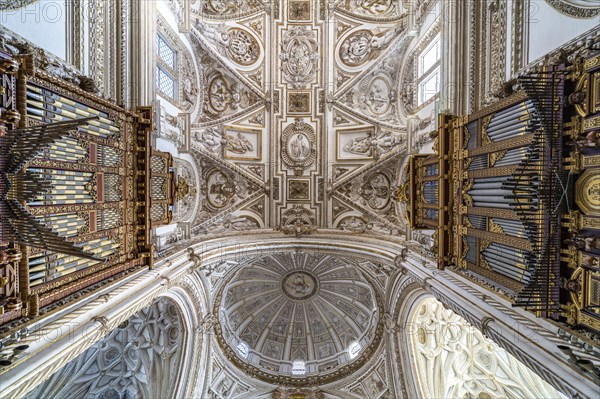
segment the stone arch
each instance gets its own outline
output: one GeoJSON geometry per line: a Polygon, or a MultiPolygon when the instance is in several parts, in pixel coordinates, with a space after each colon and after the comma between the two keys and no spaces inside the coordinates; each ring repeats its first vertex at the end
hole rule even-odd
{"type": "Polygon", "coordinates": [[[28,393],[27,398],[43,397],[48,398],[56,398],[79,397],[89,399],[107,399],[125,397],[153,398],[177,396],[183,370],[182,366],[186,336],[182,312],[176,301],[166,296],[162,296],[148,306],[143,308],[64,366],[48,379],[28,393]]]}
{"type": "Polygon", "coordinates": [[[198,274],[192,273],[182,281],[172,287],[160,297],[172,300],[179,308],[182,315],[182,323],[185,333],[185,339],[183,343],[183,354],[180,365],[180,373],[174,397],[198,397],[203,388],[201,370],[207,370],[210,359],[209,342],[199,333],[199,329],[205,317],[209,313],[206,283],[198,274]]]}
{"type": "Polygon", "coordinates": [[[393,353],[399,366],[396,370],[398,374],[394,375],[395,391],[397,397],[404,397],[415,398],[419,397],[412,382],[416,379],[413,373],[413,369],[405,350],[407,347],[407,335],[410,331],[410,327],[407,322],[414,302],[431,295],[426,290],[423,284],[417,281],[411,276],[402,273],[397,279],[393,288],[392,295],[393,301],[390,305],[390,309],[393,309],[387,328],[391,331],[392,335],[391,344],[393,349],[393,353]]]}
{"type": "Polygon", "coordinates": [[[399,340],[406,348],[402,352],[405,374],[410,397],[504,398],[509,397],[531,397],[562,398],[566,397],[521,362],[487,338],[476,328],[459,315],[443,306],[444,305],[432,296],[414,291],[414,301],[407,301],[407,305],[401,315],[406,327],[399,340]],[[443,369],[444,373],[435,372],[443,369]]]}

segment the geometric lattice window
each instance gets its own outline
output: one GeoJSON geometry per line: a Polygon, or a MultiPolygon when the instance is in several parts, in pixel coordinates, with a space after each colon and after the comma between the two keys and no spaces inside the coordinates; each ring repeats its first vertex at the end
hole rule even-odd
{"type": "Polygon", "coordinates": [[[159,91],[164,94],[170,98],[176,99],[176,83],[174,78],[160,66],[157,66],[156,75],[156,85],[159,91]]]}
{"type": "Polygon", "coordinates": [[[159,35],[157,35],[157,52],[160,59],[169,67],[174,71],[177,69],[176,66],[177,59],[176,58],[176,53],[174,49],[159,35]]]}
{"type": "Polygon", "coordinates": [[[177,51],[166,41],[162,35],[158,34],[157,36],[156,71],[156,86],[159,92],[165,96],[172,99],[177,100],[178,88],[177,84],[178,68],[177,51]]]}

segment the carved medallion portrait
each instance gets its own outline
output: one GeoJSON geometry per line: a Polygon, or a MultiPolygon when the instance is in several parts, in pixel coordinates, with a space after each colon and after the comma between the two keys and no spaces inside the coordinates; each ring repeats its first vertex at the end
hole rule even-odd
{"type": "Polygon", "coordinates": [[[216,170],[209,174],[206,182],[207,190],[207,199],[210,205],[216,208],[222,208],[226,206],[234,196],[236,192],[236,188],[234,183],[229,176],[220,171],[216,170]]]}
{"type": "Polygon", "coordinates": [[[318,284],[315,276],[310,273],[303,271],[295,271],[288,274],[283,278],[282,285],[283,292],[291,299],[300,300],[308,299],[316,293],[318,284]]]}
{"type": "Polygon", "coordinates": [[[291,167],[301,170],[309,166],[314,163],[316,156],[316,150],[315,146],[316,136],[313,127],[307,123],[303,122],[301,118],[297,118],[294,122],[286,127],[283,132],[282,139],[282,158],[285,164],[291,167]]]}
{"type": "Polygon", "coordinates": [[[372,80],[368,88],[367,97],[366,95],[365,103],[373,114],[382,115],[389,111],[391,100],[391,89],[390,85],[386,79],[382,77],[377,77],[372,80]]]}
{"type": "Polygon", "coordinates": [[[221,73],[216,73],[208,83],[207,96],[208,96],[207,100],[208,105],[214,113],[223,113],[230,105],[236,101],[232,88],[225,78],[221,73]]]}

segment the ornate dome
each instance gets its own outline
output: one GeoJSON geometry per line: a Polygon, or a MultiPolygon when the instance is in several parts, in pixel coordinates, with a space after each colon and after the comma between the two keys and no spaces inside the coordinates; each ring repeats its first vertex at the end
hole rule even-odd
{"type": "Polygon", "coordinates": [[[379,342],[381,331],[379,319],[381,301],[378,294],[355,260],[338,256],[323,254],[295,252],[281,253],[258,257],[245,262],[224,286],[216,302],[221,328],[218,335],[227,355],[247,372],[263,379],[292,383],[299,379],[315,378],[321,381],[336,374],[347,367],[358,367],[379,342]]]}

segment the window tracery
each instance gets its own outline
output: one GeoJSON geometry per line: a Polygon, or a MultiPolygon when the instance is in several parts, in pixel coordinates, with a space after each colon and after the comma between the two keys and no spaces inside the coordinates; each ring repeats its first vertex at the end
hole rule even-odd
{"type": "Polygon", "coordinates": [[[409,349],[419,397],[460,398],[567,398],[556,390],[526,366],[486,337],[459,315],[446,308],[434,298],[428,297],[416,303],[408,324],[409,349]]]}
{"type": "Polygon", "coordinates": [[[121,398],[160,398],[173,397],[180,368],[184,335],[181,316],[178,307],[168,298],[161,298],[152,305],[141,310],[83,353],[29,393],[26,398],[90,398],[98,399],[121,398]]]}

